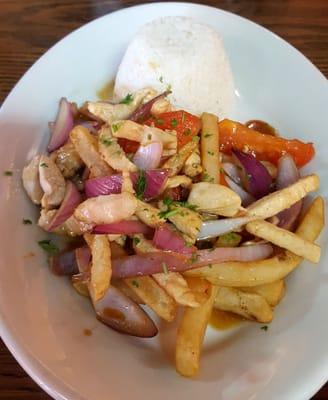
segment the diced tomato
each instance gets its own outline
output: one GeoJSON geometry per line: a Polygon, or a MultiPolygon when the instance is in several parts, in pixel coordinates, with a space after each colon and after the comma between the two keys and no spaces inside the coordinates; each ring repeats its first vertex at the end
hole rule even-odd
{"type": "Polygon", "coordinates": [[[193,137],[198,134],[201,128],[201,122],[200,118],[180,109],[179,111],[175,111],[163,113],[155,117],[150,118],[144,122],[147,125],[153,125],[158,128],[165,130],[174,130],[177,132],[178,148],[179,149],[192,140],[193,137]]]}
{"type": "Polygon", "coordinates": [[[295,162],[298,167],[301,167],[308,163],[314,157],[315,153],[314,147],[312,143],[305,143],[296,139],[292,140],[289,140],[279,137],[263,134],[251,129],[240,123],[226,119],[219,122],[220,151],[226,154],[230,154],[232,149],[235,149],[254,154],[259,160],[269,161],[276,165],[281,156],[287,153],[293,157],[295,162]]]}
{"type": "Polygon", "coordinates": [[[119,138],[118,141],[119,144],[122,148],[125,153],[135,153],[138,149],[140,144],[138,142],[123,138],[119,138]]]}
{"type": "Polygon", "coordinates": [[[229,186],[225,178],[225,176],[223,172],[220,172],[220,176],[219,174],[220,177],[219,182],[221,185],[229,187],[229,186]]]}

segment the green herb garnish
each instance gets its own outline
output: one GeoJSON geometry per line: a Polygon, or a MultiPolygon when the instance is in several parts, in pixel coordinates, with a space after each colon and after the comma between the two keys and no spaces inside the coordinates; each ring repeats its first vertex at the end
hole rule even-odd
{"type": "Polygon", "coordinates": [[[159,218],[167,219],[172,216],[177,214],[181,211],[178,209],[174,209],[172,210],[168,210],[159,212],[158,214],[159,218]]]}
{"type": "Polygon", "coordinates": [[[144,170],[140,170],[137,182],[136,183],[136,194],[138,199],[142,200],[145,191],[146,185],[146,178],[144,170]]]}
{"type": "Polygon", "coordinates": [[[132,280],[132,282],[131,282],[134,287],[138,288],[139,286],[139,284],[137,280],[132,280]]]}
{"type": "Polygon", "coordinates": [[[207,138],[212,136],[213,134],[206,133],[205,135],[204,133],[204,138],[207,138]]]}
{"type": "Polygon", "coordinates": [[[214,152],[212,151],[208,151],[208,154],[212,156],[214,156],[214,152]]]}
{"type": "Polygon", "coordinates": [[[32,223],[33,222],[29,219],[23,219],[22,221],[24,225],[31,225],[32,223]]]}
{"type": "Polygon", "coordinates": [[[193,136],[192,140],[193,142],[197,142],[198,143],[200,139],[199,138],[198,136],[193,136]]]}
{"type": "Polygon", "coordinates": [[[56,255],[59,253],[59,249],[52,241],[48,239],[43,239],[45,240],[38,241],[39,246],[46,252],[50,255],[56,255]]]}
{"type": "Polygon", "coordinates": [[[7,176],[12,176],[13,174],[13,172],[8,170],[6,171],[4,171],[4,175],[7,176]]]}
{"type": "Polygon", "coordinates": [[[208,268],[212,269],[212,264],[210,264],[209,263],[208,268]]]}
{"type": "Polygon", "coordinates": [[[159,80],[162,84],[164,80],[162,75],[161,77],[160,75],[159,80]]]}
{"type": "Polygon", "coordinates": [[[42,163],[41,162],[40,167],[47,168],[48,168],[48,164],[44,163],[42,163]]]}
{"type": "Polygon", "coordinates": [[[162,119],[156,119],[156,123],[159,125],[163,125],[164,124],[164,120],[162,119]]]}
{"type": "Polygon", "coordinates": [[[203,175],[203,180],[206,182],[214,183],[212,182],[214,182],[214,178],[210,176],[206,171],[203,175]]]}
{"type": "Polygon", "coordinates": [[[192,254],[191,259],[190,258],[191,263],[193,263],[197,262],[198,258],[198,256],[196,252],[192,254]]]}
{"type": "Polygon", "coordinates": [[[120,128],[122,124],[122,122],[116,122],[118,123],[113,123],[111,126],[112,129],[114,133],[118,131],[120,128]]]}
{"type": "Polygon", "coordinates": [[[133,100],[133,95],[129,93],[128,93],[125,98],[121,100],[119,104],[125,104],[129,105],[133,100]]]}
{"type": "Polygon", "coordinates": [[[167,265],[165,262],[162,262],[162,266],[164,274],[168,275],[167,274],[169,273],[167,265]]]}
{"type": "Polygon", "coordinates": [[[183,133],[185,136],[188,136],[192,133],[190,128],[186,128],[183,133]]]}
{"type": "Polygon", "coordinates": [[[134,243],[134,245],[138,245],[140,243],[140,239],[138,237],[134,237],[133,241],[134,243]]]}
{"type": "Polygon", "coordinates": [[[174,117],[171,121],[171,125],[172,127],[176,127],[178,122],[177,121],[174,117]]]}
{"type": "Polygon", "coordinates": [[[259,329],[266,331],[268,330],[268,326],[266,325],[263,326],[259,329]]]}
{"type": "Polygon", "coordinates": [[[216,246],[219,247],[237,247],[241,241],[242,237],[238,234],[234,232],[230,232],[220,236],[216,242],[216,246]]]}
{"type": "Polygon", "coordinates": [[[101,138],[101,143],[108,147],[108,146],[112,145],[113,141],[112,139],[105,138],[101,138]]]}
{"type": "Polygon", "coordinates": [[[148,140],[151,140],[152,139],[152,135],[150,134],[147,135],[148,140]]]}

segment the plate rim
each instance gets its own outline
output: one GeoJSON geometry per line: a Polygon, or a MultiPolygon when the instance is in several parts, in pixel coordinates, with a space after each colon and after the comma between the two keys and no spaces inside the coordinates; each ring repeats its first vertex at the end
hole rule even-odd
{"type": "MultiPolygon", "coordinates": [[[[77,34],[81,30],[92,24],[113,14],[123,14],[130,9],[145,8],[157,8],[175,6],[198,7],[214,11],[237,19],[257,27],[264,31],[277,40],[290,51],[295,53],[307,63],[324,83],[328,82],[327,78],[313,62],[299,50],[276,33],[271,31],[267,28],[247,18],[226,10],[204,4],[187,2],[166,2],[162,1],[154,3],[143,3],[122,8],[109,12],[86,23],[75,29],[64,36],[44,52],[23,74],[7,95],[0,106],[0,122],[10,100],[15,95],[18,88],[21,84],[35,68],[45,61],[49,53],[55,48],[60,46],[67,38],[77,34]]],[[[51,371],[31,354],[30,354],[27,346],[18,338],[14,328],[7,323],[4,314],[0,307],[0,334],[1,338],[15,359],[28,375],[49,395],[57,400],[88,400],[82,396],[51,371]]],[[[307,391],[303,391],[303,395],[302,399],[307,400],[311,398],[326,382],[328,377],[328,356],[327,359],[327,364],[321,368],[321,375],[317,370],[307,387],[307,391]]]]}

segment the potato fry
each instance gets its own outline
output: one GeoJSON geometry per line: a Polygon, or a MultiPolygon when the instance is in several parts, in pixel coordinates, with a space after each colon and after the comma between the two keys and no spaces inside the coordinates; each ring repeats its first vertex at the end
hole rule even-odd
{"type": "Polygon", "coordinates": [[[98,144],[99,152],[104,160],[109,166],[115,170],[120,171],[127,171],[132,172],[137,171],[137,167],[128,159],[121,147],[117,141],[118,140],[112,136],[111,130],[109,126],[103,126],[100,130],[99,135],[99,139],[98,144]]]}
{"type": "Polygon", "coordinates": [[[219,183],[219,172],[220,168],[219,157],[219,138],[218,119],[215,115],[207,113],[203,113],[202,116],[201,144],[201,157],[203,170],[202,175],[202,180],[208,182],[215,183],[219,183]]]}
{"type": "Polygon", "coordinates": [[[279,280],[279,281],[262,285],[251,287],[244,287],[239,288],[239,290],[250,293],[255,293],[263,297],[267,301],[270,306],[275,306],[281,301],[284,296],[285,292],[285,284],[283,280],[279,280]]]}
{"type": "Polygon", "coordinates": [[[314,174],[301,178],[295,183],[285,188],[272,193],[264,197],[252,204],[247,208],[247,215],[261,219],[267,219],[290,207],[303,198],[310,192],[318,190],[319,186],[319,177],[314,174]]]}
{"type": "Polygon", "coordinates": [[[195,297],[196,301],[200,304],[202,304],[207,301],[210,295],[210,293],[211,283],[207,280],[202,278],[196,277],[185,277],[185,279],[187,283],[190,290],[191,290],[195,297]]]}
{"type": "Polygon", "coordinates": [[[92,256],[89,287],[90,296],[94,302],[100,300],[104,295],[110,284],[111,277],[112,273],[111,266],[111,250],[109,242],[105,235],[88,235],[88,244],[90,248],[92,256]]]}
{"type": "Polygon", "coordinates": [[[177,332],[176,347],[176,368],[177,372],[184,376],[189,377],[194,376],[198,373],[202,346],[206,329],[211,313],[214,301],[217,293],[217,288],[211,284],[210,290],[209,288],[210,295],[206,302],[196,308],[192,308],[186,307],[177,332]]]}
{"type": "Polygon", "coordinates": [[[106,163],[101,157],[98,152],[97,143],[94,138],[90,133],[86,127],[80,126],[75,126],[70,133],[70,138],[76,150],[80,157],[89,169],[90,170],[90,174],[94,177],[110,175],[114,171],[106,163]]]}
{"type": "Polygon", "coordinates": [[[184,165],[186,161],[193,152],[198,146],[198,143],[195,141],[190,141],[181,148],[177,154],[175,154],[171,157],[163,164],[162,168],[166,168],[170,169],[170,171],[169,175],[172,176],[176,175],[180,172],[184,165]]]}
{"type": "MultiPolygon", "coordinates": [[[[295,269],[302,262],[302,257],[296,255],[286,250],[285,252],[268,259],[252,262],[226,262],[196,269],[184,272],[184,276],[196,276],[205,278],[214,284],[221,286],[232,287],[245,287],[262,285],[278,281],[282,279],[295,269]]],[[[324,225],[324,214],[323,199],[319,197],[313,201],[296,231],[297,235],[308,241],[314,241],[320,233],[324,225]]]]}
{"type": "Polygon", "coordinates": [[[247,319],[254,320],[263,323],[268,323],[272,321],[273,317],[272,309],[264,298],[258,294],[245,292],[237,289],[225,287],[219,287],[214,303],[214,308],[235,313],[247,319]]]}
{"type": "Polygon", "coordinates": [[[192,180],[188,177],[184,175],[179,175],[177,176],[169,177],[165,185],[165,190],[172,188],[175,188],[179,186],[187,187],[187,188],[191,186],[192,184],[192,180]]]}
{"type": "Polygon", "coordinates": [[[138,296],[136,292],[129,287],[128,284],[121,279],[116,279],[111,282],[112,286],[116,287],[118,289],[124,294],[132,300],[138,304],[145,304],[143,300],[138,296]]]}
{"type": "Polygon", "coordinates": [[[147,305],[159,316],[165,320],[169,322],[173,321],[176,315],[177,309],[177,304],[172,297],[168,295],[166,291],[160,286],[157,283],[152,277],[148,276],[144,276],[136,278],[128,278],[123,280],[141,299],[147,305]]]}
{"type": "Polygon", "coordinates": [[[318,263],[320,259],[321,250],[319,246],[309,241],[303,239],[297,235],[291,232],[284,229],[278,227],[266,221],[260,220],[249,222],[246,226],[246,230],[250,233],[258,237],[266,240],[280,247],[288,250],[295,254],[315,263],[318,263]]]}

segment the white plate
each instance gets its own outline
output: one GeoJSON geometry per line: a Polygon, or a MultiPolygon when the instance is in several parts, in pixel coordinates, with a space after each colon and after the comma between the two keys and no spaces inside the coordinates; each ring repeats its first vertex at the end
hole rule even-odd
{"type": "Polygon", "coordinates": [[[52,276],[47,269],[45,259],[35,242],[45,235],[34,226],[22,225],[22,218],[36,217],[36,212],[22,192],[20,181],[21,167],[47,143],[47,122],[53,119],[61,96],[80,102],[87,98],[95,98],[96,90],[115,75],[115,71],[126,46],[138,28],[146,22],[162,15],[188,15],[212,26],[223,35],[236,80],[237,106],[234,117],[242,119],[259,118],[270,122],[286,136],[315,141],[318,156],[310,168],[319,172],[322,179],[321,193],[327,196],[327,152],[328,100],[327,81],[313,65],[297,51],[281,39],[259,26],[235,15],[204,6],[179,3],[160,3],[129,8],[100,18],[72,33],[46,53],[21,79],[2,106],[0,113],[0,171],[14,169],[14,177],[0,177],[1,254],[0,269],[0,334],[16,358],[37,383],[56,399],[92,400],[113,399],[198,399],[217,400],[270,399],[307,400],[328,378],[328,263],[326,251],[327,235],[323,235],[320,241],[323,246],[322,261],[318,267],[304,263],[287,281],[287,295],[276,311],[276,316],[268,331],[264,332],[258,324],[248,324],[225,334],[209,330],[202,359],[201,373],[196,380],[188,380],[177,376],[168,356],[170,331],[166,329],[154,340],[139,340],[117,334],[96,321],[88,301],[76,295],[66,280],[52,276]],[[92,329],[93,335],[87,338],[83,333],[84,328],[92,329]],[[35,257],[23,257],[31,251],[36,253],[35,257]]]}

